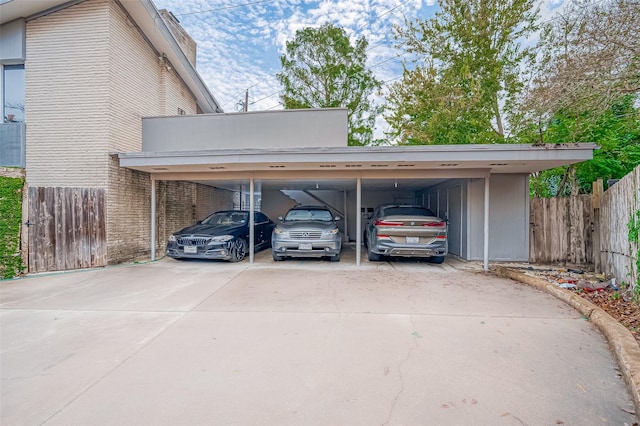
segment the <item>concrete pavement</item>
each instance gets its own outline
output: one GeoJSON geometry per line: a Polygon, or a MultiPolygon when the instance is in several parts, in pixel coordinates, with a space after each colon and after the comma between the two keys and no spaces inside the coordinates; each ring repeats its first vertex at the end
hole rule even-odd
{"type": "Polygon", "coordinates": [[[0,423],[4,425],[132,424],[304,425],[538,424],[634,424],[633,404],[604,337],[575,310],[544,292],[479,271],[479,265],[453,261],[440,265],[409,261],[353,264],[347,253],[339,264],[315,260],[272,262],[268,251],[257,254],[256,264],[163,260],[154,263],[33,277],[0,283],[0,423]]]}

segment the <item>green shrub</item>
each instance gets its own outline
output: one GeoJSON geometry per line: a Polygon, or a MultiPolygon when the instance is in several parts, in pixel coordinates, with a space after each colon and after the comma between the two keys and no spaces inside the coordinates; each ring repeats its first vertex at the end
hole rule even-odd
{"type": "Polygon", "coordinates": [[[25,269],[20,255],[20,226],[22,215],[22,199],[24,180],[20,178],[16,178],[0,177],[0,279],[5,279],[12,278],[20,274],[25,269]]]}

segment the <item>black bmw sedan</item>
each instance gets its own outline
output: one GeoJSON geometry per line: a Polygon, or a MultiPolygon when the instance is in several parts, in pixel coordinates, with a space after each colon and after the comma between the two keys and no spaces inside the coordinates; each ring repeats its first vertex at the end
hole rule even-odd
{"type": "MultiPolygon", "coordinates": [[[[233,262],[242,261],[248,252],[249,232],[249,211],[230,210],[215,212],[203,220],[172,234],[168,239],[166,255],[176,259],[192,258],[197,259],[214,259],[229,260],[233,262]]],[[[255,224],[255,251],[269,247],[271,242],[271,235],[275,225],[267,216],[260,212],[255,212],[254,220],[255,224]]]]}

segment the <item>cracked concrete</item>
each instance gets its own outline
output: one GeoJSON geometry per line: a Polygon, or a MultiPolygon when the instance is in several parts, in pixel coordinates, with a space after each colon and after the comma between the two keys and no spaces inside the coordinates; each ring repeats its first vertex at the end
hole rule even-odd
{"type": "Polygon", "coordinates": [[[3,425],[130,424],[354,425],[483,424],[634,424],[633,404],[604,336],[577,311],[543,292],[479,271],[480,265],[449,260],[443,266],[411,261],[370,263],[365,260],[358,269],[345,253],[340,263],[309,260],[272,262],[268,251],[256,254],[256,264],[162,260],[155,263],[6,281],[0,283],[0,421],[3,425]]]}

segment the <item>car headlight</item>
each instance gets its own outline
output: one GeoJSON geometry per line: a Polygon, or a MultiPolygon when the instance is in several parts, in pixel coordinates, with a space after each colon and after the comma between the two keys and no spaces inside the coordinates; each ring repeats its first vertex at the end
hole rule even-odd
{"type": "Polygon", "coordinates": [[[274,231],[275,234],[282,236],[286,236],[288,235],[288,231],[279,228],[275,228],[274,231]]]}
{"type": "Polygon", "coordinates": [[[334,228],[334,229],[326,231],[323,231],[323,234],[326,236],[330,236],[338,234],[339,230],[338,228],[334,228]]]}
{"type": "Polygon", "coordinates": [[[223,236],[218,236],[212,237],[209,243],[209,244],[214,243],[227,242],[235,238],[233,235],[221,235],[223,236]]]}
{"type": "Polygon", "coordinates": [[[171,242],[177,242],[177,240],[175,236],[175,234],[174,236],[173,234],[169,236],[168,241],[171,242]]]}

